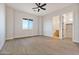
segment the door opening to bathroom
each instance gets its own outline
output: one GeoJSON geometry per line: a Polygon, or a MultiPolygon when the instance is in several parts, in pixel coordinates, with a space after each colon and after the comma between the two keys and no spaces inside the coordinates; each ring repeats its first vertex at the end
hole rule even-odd
{"type": "Polygon", "coordinates": [[[71,12],[67,13],[66,13],[62,15],[63,19],[62,20],[63,24],[62,22],[63,28],[62,26],[63,30],[62,28],[63,33],[64,34],[62,34],[64,39],[67,39],[72,40],[73,28],[73,13],[71,12]]]}

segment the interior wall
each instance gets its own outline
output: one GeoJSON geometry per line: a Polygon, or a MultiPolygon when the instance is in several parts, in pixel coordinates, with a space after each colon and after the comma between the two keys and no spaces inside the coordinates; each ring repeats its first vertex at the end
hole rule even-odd
{"type": "Polygon", "coordinates": [[[46,36],[52,37],[53,25],[52,26],[53,20],[52,19],[52,15],[47,15],[43,16],[43,35],[46,36]]]}
{"type": "Polygon", "coordinates": [[[77,4],[74,9],[74,11],[75,11],[73,15],[74,17],[73,24],[74,22],[73,27],[74,25],[73,30],[74,30],[73,39],[74,42],[79,43],[79,4],[77,4]]]}
{"type": "Polygon", "coordinates": [[[38,22],[38,27],[39,35],[43,35],[43,17],[42,16],[38,16],[38,20],[39,24],[38,22]]]}
{"type": "Polygon", "coordinates": [[[24,37],[31,36],[38,35],[38,17],[33,15],[28,14],[17,10],[15,10],[14,14],[15,12],[14,16],[15,14],[14,19],[15,17],[14,22],[14,36],[15,38],[20,37],[24,37]],[[33,29],[29,30],[23,30],[22,27],[22,18],[24,18],[25,17],[29,19],[33,19],[33,29]]]}
{"type": "Polygon", "coordinates": [[[5,25],[5,20],[6,22],[5,18],[6,20],[5,9],[5,5],[4,4],[0,4],[0,51],[3,46],[6,38],[5,25]]]}
{"type": "Polygon", "coordinates": [[[6,15],[7,13],[6,18],[7,22],[6,20],[7,26],[6,25],[7,30],[7,39],[13,39],[14,29],[14,10],[12,8],[8,7],[6,7],[6,15]]]}
{"type": "Polygon", "coordinates": [[[7,6],[6,9],[7,7],[7,39],[17,38],[20,37],[25,37],[30,36],[41,35],[42,33],[41,34],[42,30],[41,31],[42,27],[40,26],[42,26],[41,22],[43,21],[41,20],[43,18],[30,14],[28,14],[28,13],[17,10],[16,10],[12,8],[7,6]],[[22,27],[22,19],[23,17],[30,18],[28,19],[33,19],[33,29],[31,30],[23,30],[22,27]],[[40,19],[38,19],[39,17],[40,19]],[[39,34],[39,32],[40,32],[40,33],[39,34]]]}

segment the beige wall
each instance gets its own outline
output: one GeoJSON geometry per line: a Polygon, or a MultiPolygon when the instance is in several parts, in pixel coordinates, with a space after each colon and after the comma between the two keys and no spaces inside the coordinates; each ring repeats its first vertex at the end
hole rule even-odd
{"type": "Polygon", "coordinates": [[[39,34],[39,35],[43,35],[43,17],[42,16],[38,16],[38,23],[39,21],[38,25],[40,26],[38,26],[39,30],[38,28],[39,34]]]}
{"type": "Polygon", "coordinates": [[[7,27],[6,25],[7,31],[7,39],[13,39],[14,29],[14,10],[12,8],[6,7],[6,15],[7,13],[6,17],[7,21],[6,20],[7,23],[7,27]]]}

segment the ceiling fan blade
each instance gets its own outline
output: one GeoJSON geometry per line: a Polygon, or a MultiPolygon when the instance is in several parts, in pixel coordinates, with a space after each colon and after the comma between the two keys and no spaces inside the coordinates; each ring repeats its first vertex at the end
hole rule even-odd
{"type": "Polygon", "coordinates": [[[46,2],[45,4],[41,5],[42,8],[44,6],[47,5],[46,2]]]}
{"type": "Polygon", "coordinates": [[[32,9],[36,9],[40,7],[34,7],[36,8],[32,8],[32,9]]]}
{"type": "Polygon", "coordinates": [[[35,3],[37,7],[31,9],[37,9],[37,10],[39,13],[40,9],[45,10],[47,9],[42,7],[48,4],[45,3],[41,5],[41,3],[35,3]]]}
{"type": "Polygon", "coordinates": [[[41,8],[40,6],[41,9],[46,10],[46,8],[41,8]]]}
{"type": "Polygon", "coordinates": [[[40,10],[41,9],[38,9],[38,13],[40,10]]]}
{"type": "Polygon", "coordinates": [[[34,3],[38,6],[39,8],[39,4],[38,3],[34,3]]]}

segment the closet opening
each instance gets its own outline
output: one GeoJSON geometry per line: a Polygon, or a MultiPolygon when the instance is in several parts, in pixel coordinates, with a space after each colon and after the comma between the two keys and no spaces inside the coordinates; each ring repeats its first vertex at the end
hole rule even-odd
{"type": "Polygon", "coordinates": [[[62,31],[63,39],[65,39],[72,40],[73,28],[73,13],[71,12],[67,13],[66,13],[62,15],[63,19],[62,17],[62,23],[63,27],[62,25],[63,30],[62,28],[63,33],[62,31]]]}

